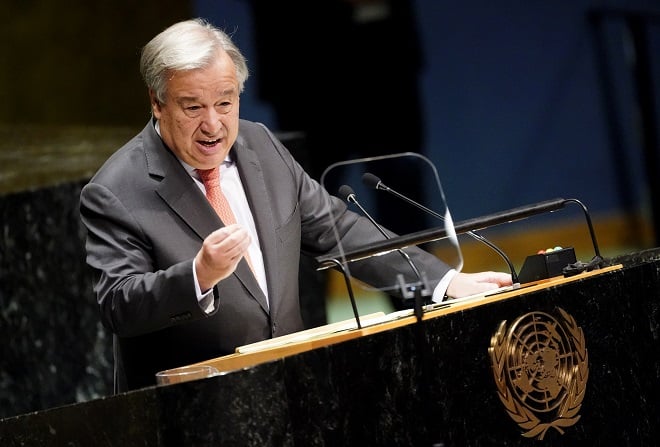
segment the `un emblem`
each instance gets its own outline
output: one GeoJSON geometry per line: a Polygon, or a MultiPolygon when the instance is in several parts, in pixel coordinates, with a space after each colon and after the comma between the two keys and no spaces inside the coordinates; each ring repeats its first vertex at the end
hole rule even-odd
{"type": "Polygon", "coordinates": [[[579,411],[585,395],[588,376],[588,355],[582,330],[571,316],[562,309],[558,308],[558,318],[543,312],[533,312],[519,317],[507,330],[506,321],[502,321],[491,339],[489,353],[498,395],[508,414],[523,429],[523,436],[542,440],[549,429],[553,428],[563,434],[565,428],[574,425],[580,418],[579,411]]]}

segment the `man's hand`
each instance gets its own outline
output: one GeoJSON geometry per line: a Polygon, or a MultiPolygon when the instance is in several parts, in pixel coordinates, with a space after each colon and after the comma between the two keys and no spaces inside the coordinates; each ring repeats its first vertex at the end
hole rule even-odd
{"type": "Polygon", "coordinates": [[[203,242],[201,249],[197,254],[194,261],[197,277],[201,290],[205,291],[211,288],[221,280],[224,279],[234,272],[239,261],[246,254],[251,241],[249,234],[244,228],[237,224],[233,224],[219,229],[210,234],[203,242]]]}
{"type": "Polygon", "coordinates": [[[446,293],[449,298],[459,298],[486,292],[495,289],[512,285],[512,279],[510,274],[498,272],[487,271],[476,273],[457,273],[452,280],[449,285],[446,293]]]}

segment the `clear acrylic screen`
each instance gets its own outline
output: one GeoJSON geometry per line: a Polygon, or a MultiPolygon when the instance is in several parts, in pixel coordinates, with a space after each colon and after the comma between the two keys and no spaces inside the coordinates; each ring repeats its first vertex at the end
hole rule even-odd
{"type": "MultiPolygon", "coordinates": [[[[376,238],[391,246],[382,252],[372,253],[373,249],[378,249],[379,242],[365,242],[365,250],[343,246],[335,228],[338,250],[325,259],[333,258],[333,263],[324,263],[325,267],[338,267],[351,279],[351,266],[372,256],[405,256],[409,246],[415,246],[432,253],[459,272],[462,268],[463,260],[451,218],[436,168],[428,158],[416,153],[408,152],[383,156],[355,159],[333,164],[326,169],[321,178],[321,183],[331,194],[344,200],[351,210],[370,220],[376,238]],[[399,240],[407,244],[398,248],[399,240]],[[383,236],[381,229],[388,234],[383,236]],[[391,235],[387,230],[396,233],[391,235]],[[416,202],[418,206],[409,202],[416,202]]],[[[389,293],[419,286],[416,280],[405,280],[399,275],[393,275],[379,290],[389,293]]],[[[439,280],[431,277],[425,271],[413,272],[420,267],[405,261],[403,265],[407,265],[421,282],[439,280]]],[[[354,281],[358,286],[373,291],[373,286],[360,281],[354,281]]],[[[333,222],[337,222],[336,216],[330,216],[333,222]]]]}

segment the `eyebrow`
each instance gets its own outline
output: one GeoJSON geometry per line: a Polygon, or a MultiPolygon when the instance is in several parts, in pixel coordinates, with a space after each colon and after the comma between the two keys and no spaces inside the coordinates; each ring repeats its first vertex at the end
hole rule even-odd
{"type": "MultiPolygon", "coordinates": [[[[220,96],[236,96],[238,91],[234,88],[230,88],[220,92],[220,96]]],[[[195,96],[182,96],[177,98],[178,103],[179,102],[192,101],[199,101],[199,97],[195,96]]]]}

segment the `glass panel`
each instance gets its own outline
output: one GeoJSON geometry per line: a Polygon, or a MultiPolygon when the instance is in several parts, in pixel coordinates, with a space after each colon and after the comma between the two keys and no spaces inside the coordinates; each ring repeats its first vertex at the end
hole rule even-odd
{"type": "Polygon", "coordinates": [[[321,183],[330,193],[344,201],[349,209],[361,216],[362,225],[346,226],[346,217],[335,208],[330,217],[333,221],[337,249],[331,255],[318,258],[324,268],[337,268],[343,272],[350,283],[367,291],[381,291],[400,300],[398,308],[413,308],[414,303],[420,299],[426,304],[430,303],[433,287],[442,277],[437,268],[426,268],[429,264],[420,257],[419,249],[434,255],[450,267],[460,271],[463,265],[463,260],[451,217],[435,166],[429,159],[418,153],[404,153],[350,160],[334,164],[327,168],[321,178],[321,183]],[[359,234],[359,243],[348,246],[341,236],[348,231],[359,234]]]}

